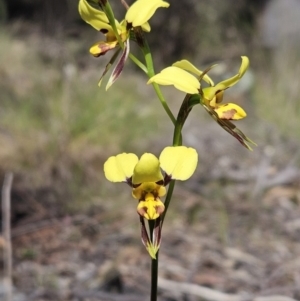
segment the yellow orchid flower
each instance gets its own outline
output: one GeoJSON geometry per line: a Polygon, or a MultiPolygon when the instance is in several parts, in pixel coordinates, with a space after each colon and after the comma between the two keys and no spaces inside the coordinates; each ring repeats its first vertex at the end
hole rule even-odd
{"type": "MultiPolygon", "coordinates": [[[[146,153],[139,159],[135,154],[129,153],[125,153],[110,157],[104,164],[104,172],[107,179],[112,182],[127,182],[133,189],[133,196],[140,201],[144,201],[150,205],[145,205],[145,212],[146,214],[148,209],[153,210],[152,202],[146,202],[148,200],[157,199],[165,194],[165,187],[172,179],[177,180],[186,180],[194,173],[197,163],[197,152],[192,148],[181,146],[175,147],[166,147],[162,152],[159,159],[151,153],[146,153]],[[165,172],[165,176],[163,176],[161,169],[165,172]],[[147,195],[147,200],[145,198],[147,195]]],[[[149,218],[145,215],[147,219],[156,219],[154,218],[149,218]]],[[[149,217],[154,216],[152,213],[149,217]]]]}
{"type": "MultiPolygon", "coordinates": [[[[211,78],[204,72],[198,69],[187,60],[183,60],[175,63],[170,67],[165,68],[159,73],[152,77],[148,82],[148,84],[154,82],[161,85],[173,85],[178,89],[189,94],[195,94],[199,93],[203,96],[202,103],[214,110],[220,119],[237,120],[246,117],[246,113],[242,108],[235,104],[230,103],[224,104],[220,104],[223,98],[223,91],[234,85],[242,78],[249,66],[249,60],[246,56],[242,56],[242,63],[238,74],[215,85],[211,78]],[[200,82],[203,79],[211,86],[201,89],[200,82]],[[190,74],[190,72],[196,75],[198,79],[190,74]]],[[[214,67],[213,65],[208,70],[214,67]]]]}
{"type": "Polygon", "coordinates": [[[98,57],[104,55],[110,50],[117,49],[116,52],[108,63],[99,81],[98,85],[100,86],[104,76],[109,70],[119,54],[119,43],[124,44],[122,54],[115,67],[106,86],[106,90],[114,83],[121,74],[130,51],[129,44],[130,30],[134,27],[140,26],[144,31],[149,32],[150,28],[148,21],[159,7],[167,7],[170,5],[166,2],[161,0],[139,0],[133,3],[128,10],[123,21],[119,23],[117,19],[109,19],[117,25],[113,28],[110,23],[107,15],[94,3],[90,0],[79,0],[78,9],[83,20],[97,30],[103,33],[106,39],[97,42],[90,47],[90,52],[94,57],[98,57]]]}
{"type": "Polygon", "coordinates": [[[112,182],[126,182],[132,189],[132,196],[138,200],[137,212],[139,213],[142,229],[142,240],[152,258],[154,258],[160,244],[161,221],[160,217],[165,208],[164,203],[159,199],[166,194],[166,186],[173,180],[186,180],[192,176],[196,168],[198,160],[198,156],[195,149],[181,146],[175,147],[166,147],[160,155],[159,159],[154,155],[150,153],[143,154],[140,159],[133,153],[123,153],[109,158],[104,165],[104,172],[107,179],[112,182]],[[150,240],[145,225],[144,218],[147,220],[154,220],[155,226],[150,240]]]}
{"type": "Polygon", "coordinates": [[[206,73],[216,65],[211,66],[204,71],[199,70],[187,60],[182,60],[175,63],[170,67],[165,68],[159,73],[153,76],[147,83],[156,83],[160,85],[172,85],[179,90],[192,95],[197,94],[201,95],[200,99],[200,103],[211,116],[228,132],[237,139],[242,145],[251,150],[249,143],[256,144],[243,134],[235,125],[230,122],[230,120],[238,120],[246,117],[246,113],[239,105],[232,103],[221,104],[225,90],[236,84],[242,78],[249,66],[249,60],[247,56],[242,56],[242,62],[238,74],[215,85],[213,81],[206,73]],[[200,83],[202,79],[209,84],[209,87],[202,88],[200,83]]]}
{"type": "MultiPolygon", "coordinates": [[[[105,40],[102,40],[96,43],[90,48],[90,52],[93,56],[97,57],[105,54],[106,52],[115,48],[118,46],[118,41],[112,27],[109,23],[109,20],[104,12],[91,6],[87,0],[80,0],[79,3],[78,8],[81,18],[87,23],[97,30],[103,33],[105,37],[105,40]]],[[[126,22],[119,23],[115,18],[116,29],[117,27],[118,34],[124,43],[128,37],[128,33],[126,27],[126,22]]]]}
{"type": "Polygon", "coordinates": [[[95,56],[99,56],[105,54],[109,50],[115,48],[118,44],[116,34],[118,34],[123,42],[129,37],[129,31],[131,27],[141,26],[143,30],[149,32],[150,28],[149,24],[147,23],[152,16],[159,7],[169,7],[169,3],[161,0],[139,0],[133,3],[133,5],[129,7],[124,19],[120,24],[115,18],[115,22],[118,32],[119,33],[114,33],[112,27],[109,23],[109,21],[105,13],[102,11],[93,7],[87,0],[80,0],[78,8],[82,19],[96,29],[104,34],[106,38],[105,41],[101,41],[93,45],[90,50],[91,54],[95,56]],[[129,23],[131,26],[126,25],[129,23]]]}
{"type": "Polygon", "coordinates": [[[225,90],[234,85],[242,78],[249,66],[249,60],[247,56],[242,56],[242,62],[238,74],[217,84],[213,86],[202,89],[201,94],[203,98],[203,103],[214,110],[220,119],[231,120],[238,120],[246,117],[247,115],[245,111],[241,107],[237,105],[232,103],[220,104],[223,99],[224,90],[225,90]]]}

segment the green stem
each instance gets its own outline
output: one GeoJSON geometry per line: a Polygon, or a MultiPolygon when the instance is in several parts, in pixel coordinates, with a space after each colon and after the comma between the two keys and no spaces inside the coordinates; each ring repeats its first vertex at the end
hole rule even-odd
{"type": "MultiPolygon", "coordinates": [[[[135,36],[136,36],[136,40],[138,44],[142,50],[145,60],[148,71],[148,74],[147,72],[149,78],[153,77],[155,74],[154,66],[152,57],[149,45],[148,44],[141,29],[139,28],[134,28],[135,36]]],[[[164,109],[174,125],[176,124],[176,120],[167,103],[162,93],[158,84],[154,83],[152,83],[152,85],[164,109]]]]}
{"type": "Polygon", "coordinates": [[[131,53],[129,53],[129,58],[141,69],[144,73],[148,74],[148,71],[146,66],[136,57],[131,53]]]}
{"type": "Polygon", "coordinates": [[[100,6],[103,10],[107,17],[117,39],[118,43],[123,50],[124,48],[124,44],[119,34],[116,24],[113,11],[108,1],[107,0],[103,6],[101,3],[101,1],[99,1],[100,6]]]}
{"type": "MultiPolygon", "coordinates": [[[[182,145],[182,134],[181,132],[184,124],[193,106],[200,103],[200,95],[194,94],[196,95],[193,95],[187,94],[184,99],[180,108],[177,118],[174,131],[173,140],[173,146],[178,146],[182,145]]],[[[169,185],[168,191],[166,197],[164,205],[165,205],[165,209],[163,214],[162,217],[162,225],[166,214],[171,200],[175,185],[175,181],[173,180],[172,180],[169,185]]]]}
{"type": "MultiPolygon", "coordinates": [[[[155,75],[154,65],[150,49],[141,29],[142,28],[134,28],[134,33],[136,40],[137,44],[139,45],[142,50],[145,59],[147,70],[147,74],[149,78],[155,75]]],[[[151,290],[150,301],[157,301],[158,277],[158,251],[155,259],[151,259],[151,290]]],[[[176,120],[169,107],[168,106],[166,101],[159,87],[156,83],[151,83],[164,109],[174,125],[176,124],[176,120]]],[[[149,222],[149,230],[151,234],[153,230],[153,225],[149,222]]],[[[161,222],[161,227],[162,225],[163,219],[161,222]]]]}
{"type": "Polygon", "coordinates": [[[158,280],[158,260],[159,252],[157,252],[156,255],[156,259],[151,259],[151,292],[150,301],[156,301],[157,299],[158,280]]]}
{"type": "Polygon", "coordinates": [[[169,186],[165,201],[164,203],[165,209],[162,215],[161,227],[162,227],[167,211],[171,200],[175,185],[175,180],[172,180],[169,184],[169,186]]]}
{"type": "Polygon", "coordinates": [[[193,95],[187,94],[184,99],[181,106],[177,116],[177,121],[175,125],[174,133],[173,138],[173,146],[177,146],[182,145],[182,129],[187,118],[190,112],[195,105],[200,103],[200,95],[196,94],[193,95]]]}
{"type": "Polygon", "coordinates": [[[157,95],[160,100],[161,103],[167,114],[171,120],[174,125],[176,124],[176,120],[173,114],[167,104],[165,100],[158,84],[154,83],[152,83],[152,85],[157,95]]]}

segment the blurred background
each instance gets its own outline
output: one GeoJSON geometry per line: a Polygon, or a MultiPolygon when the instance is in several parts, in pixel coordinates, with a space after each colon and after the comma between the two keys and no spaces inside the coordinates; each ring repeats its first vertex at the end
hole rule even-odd
{"type": "MultiPolygon", "coordinates": [[[[159,154],[164,147],[172,143],[172,125],[143,74],[128,60],[122,75],[108,92],[96,85],[111,54],[96,59],[88,54],[89,47],[103,37],[80,19],[77,8],[78,2],[73,0],[0,0],[0,179],[2,184],[6,173],[13,172],[12,203],[12,232],[14,301],[53,300],[91,301],[96,300],[148,300],[150,261],[139,237],[139,220],[129,186],[108,183],[103,177],[103,163],[109,156],[124,152],[159,154]]],[[[195,175],[187,183],[178,183],[164,227],[160,258],[159,301],[227,300],[229,293],[239,300],[261,300],[254,298],[279,295],[288,298],[279,300],[300,300],[300,101],[300,0],[213,0],[209,1],[189,0],[181,1],[169,0],[170,8],[158,10],[150,23],[153,30],[147,35],[157,71],[184,57],[203,70],[215,62],[219,64],[210,74],[217,82],[238,73],[241,54],[250,57],[251,68],[237,85],[225,93],[225,102],[236,102],[245,108],[249,117],[235,124],[258,145],[251,153],[215,123],[200,105],[194,108],[184,129],[184,144],[195,147],[199,154],[199,164],[195,175]],[[186,291],[179,285],[182,281],[209,289],[207,297],[191,288],[186,291]]],[[[162,88],[175,116],[185,95],[172,88],[162,88]]],[[[110,0],[118,20],[122,19],[124,9],[119,0],[110,0]]],[[[0,281],[0,298],[4,298],[5,286],[0,281]]],[[[1,264],[5,242],[0,238],[1,264]]]]}

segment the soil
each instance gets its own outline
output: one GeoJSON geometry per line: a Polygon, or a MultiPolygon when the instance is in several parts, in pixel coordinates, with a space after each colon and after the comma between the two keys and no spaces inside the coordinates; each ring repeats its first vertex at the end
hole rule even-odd
{"type": "MultiPolygon", "coordinates": [[[[292,299],[269,299],[273,300],[300,300],[300,233],[299,182],[271,187],[252,198],[245,194],[244,183],[223,183],[212,179],[206,186],[210,191],[228,191],[221,199],[215,196],[210,200],[205,194],[181,185],[176,186],[174,199],[164,225],[162,242],[159,258],[159,275],[162,285],[159,284],[159,300],[260,300],[256,297],[279,296],[292,299]],[[206,298],[191,291],[187,294],[180,286],[183,282],[210,289],[206,298]],[[225,294],[221,299],[214,299],[214,292],[221,292],[225,294]],[[227,295],[234,299],[225,299],[227,295]]],[[[59,202],[51,201],[55,196],[50,190],[34,191],[21,191],[15,188],[12,193],[13,212],[12,217],[13,270],[14,300],[92,301],[97,300],[149,300],[150,280],[150,258],[140,241],[138,216],[135,211],[135,203],[131,202],[129,194],[120,196],[128,200],[127,206],[104,205],[103,201],[95,202],[83,213],[66,214],[59,206],[59,202]]]]}

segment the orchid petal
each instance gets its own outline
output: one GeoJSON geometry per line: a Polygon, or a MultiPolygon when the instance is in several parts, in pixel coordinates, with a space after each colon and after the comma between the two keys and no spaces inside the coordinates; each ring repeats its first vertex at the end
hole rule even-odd
{"type": "MultiPolygon", "coordinates": [[[[176,62],[172,65],[190,72],[198,76],[199,78],[203,73],[204,72],[198,69],[191,63],[187,60],[182,60],[176,62]]],[[[214,86],[214,83],[212,79],[206,74],[203,76],[203,80],[207,82],[210,86],[214,86]]]]}
{"type": "Polygon", "coordinates": [[[130,46],[129,39],[127,39],[124,45],[124,48],[121,56],[119,60],[113,70],[108,82],[106,86],[106,91],[109,89],[118,78],[123,70],[124,66],[129,54],[130,50],[130,46]]]}
{"type": "Polygon", "coordinates": [[[85,22],[89,24],[97,30],[99,31],[103,29],[112,30],[110,24],[109,26],[109,21],[106,15],[103,11],[98,10],[90,5],[87,0],[80,0],[79,3],[78,7],[79,13],[81,17],[85,22]]]}
{"type": "Polygon", "coordinates": [[[195,170],[197,165],[198,159],[198,155],[195,149],[191,148],[188,148],[184,146],[177,146],[175,147],[166,147],[162,152],[159,159],[161,164],[161,168],[170,176],[174,179],[179,180],[186,180],[191,177],[195,170]]]}
{"type": "Polygon", "coordinates": [[[150,32],[151,30],[150,24],[147,22],[142,25],[141,26],[142,30],[146,32],[150,32]]]}
{"type": "Polygon", "coordinates": [[[91,47],[89,51],[94,57],[98,57],[105,54],[109,51],[115,48],[118,44],[118,42],[116,41],[110,42],[100,41],[91,46],[91,47]]]}
{"type": "Polygon", "coordinates": [[[247,115],[245,111],[239,106],[235,104],[231,103],[227,103],[227,104],[220,105],[216,108],[214,110],[218,115],[220,119],[233,120],[237,120],[245,118],[247,115]]]}
{"type": "Polygon", "coordinates": [[[186,71],[180,68],[173,66],[164,69],[159,73],[152,77],[147,83],[148,84],[152,83],[156,83],[160,85],[172,85],[179,90],[189,94],[197,94],[199,93],[200,85],[199,81],[192,75],[186,71]]]}
{"type": "Polygon", "coordinates": [[[146,154],[143,154],[139,161],[136,165],[134,169],[132,181],[133,184],[138,184],[146,182],[157,182],[163,180],[163,178],[162,174],[160,170],[160,164],[158,159],[154,155],[149,153],[144,153],[146,154]]]}
{"type": "Polygon", "coordinates": [[[151,194],[154,190],[158,197],[161,197],[165,195],[166,193],[166,188],[154,182],[142,182],[138,187],[134,188],[133,187],[132,196],[135,198],[139,200],[144,197],[144,192],[151,192],[151,194]]]}
{"type": "Polygon", "coordinates": [[[148,235],[147,230],[144,219],[141,215],[140,217],[141,231],[141,239],[149,254],[153,259],[156,259],[156,254],[159,248],[161,240],[161,220],[159,216],[154,222],[154,227],[152,235],[152,238],[153,244],[150,239],[148,235]]]}
{"type": "Polygon", "coordinates": [[[242,61],[238,74],[217,84],[216,87],[219,90],[224,90],[236,84],[243,76],[247,70],[249,66],[249,61],[248,57],[244,56],[242,56],[242,61]]]}
{"type": "Polygon", "coordinates": [[[111,58],[109,62],[107,64],[99,80],[98,85],[100,87],[102,83],[102,81],[107,72],[108,72],[117,58],[121,50],[121,48],[119,48],[114,54],[111,58]]]}
{"type": "Polygon", "coordinates": [[[137,211],[140,215],[149,220],[153,220],[156,219],[164,212],[165,208],[164,204],[162,202],[159,198],[154,198],[153,194],[149,193],[145,196],[145,201],[143,201],[143,200],[139,202],[137,207],[137,211]]]}
{"type": "Polygon", "coordinates": [[[163,7],[167,8],[170,4],[164,1],[160,0],[138,0],[132,4],[128,10],[125,16],[125,18],[128,23],[132,23],[133,28],[134,27],[141,26],[148,21],[159,7],[163,7]]]}
{"type": "Polygon", "coordinates": [[[131,153],[123,153],[116,156],[111,157],[105,162],[104,166],[104,170],[105,176],[109,181],[114,182],[124,182],[132,176],[135,167],[138,162],[138,158],[135,154],[131,153]]]}
{"type": "Polygon", "coordinates": [[[251,140],[251,139],[244,135],[242,131],[241,131],[232,123],[228,120],[224,119],[220,119],[217,113],[210,107],[203,104],[203,106],[205,109],[214,120],[225,130],[231,135],[235,138],[244,146],[248,149],[252,151],[252,149],[250,145],[251,144],[256,146],[256,143],[251,140]]]}

